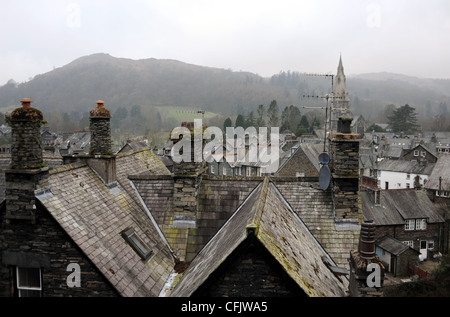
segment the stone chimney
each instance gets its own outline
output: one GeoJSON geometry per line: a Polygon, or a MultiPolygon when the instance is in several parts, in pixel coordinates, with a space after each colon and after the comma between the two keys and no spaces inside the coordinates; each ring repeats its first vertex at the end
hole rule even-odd
{"type": "Polygon", "coordinates": [[[98,106],[90,111],[90,132],[91,134],[89,155],[80,154],[65,156],[64,161],[65,164],[79,161],[85,161],[88,165],[107,186],[115,184],[116,180],[116,158],[112,151],[112,147],[110,123],[111,113],[104,105],[104,101],[98,100],[96,103],[98,106]]]}
{"type": "Polygon", "coordinates": [[[111,143],[110,120],[110,111],[104,107],[104,101],[98,99],[97,103],[97,107],[90,111],[90,127],[91,137],[90,150],[90,154],[95,155],[112,155],[111,143]]]}
{"type": "MultiPolygon", "coordinates": [[[[182,138],[172,138],[174,145],[172,148],[172,158],[175,153],[174,149],[178,147],[177,143],[183,141],[186,148],[190,149],[190,158],[186,157],[182,161],[178,162],[174,159],[172,176],[174,187],[170,212],[171,220],[169,224],[170,229],[166,234],[168,240],[177,253],[177,257],[184,261],[190,261],[194,255],[191,250],[188,250],[187,245],[189,239],[194,239],[193,235],[197,227],[197,216],[202,177],[207,168],[202,156],[203,146],[203,139],[195,139],[201,137],[203,130],[202,126],[195,127],[192,123],[182,123],[182,127],[190,130],[190,143],[182,139],[188,136],[188,134],[182,136],[182,138]]],[[[183,151],[187,150],[183,146],[183,151]]]]}
{"type": "Polygon", "coordinates": [[[45,179],[48,173],[48,169],[47,165],[43,160],[43,152],[41,144],[41,133],[40,129],[43,122],[43,116],[40,110],[31,107],[32,100],[28,98],[21,99],[22,107],[13,110],[6,120],[11,127],[11,163],[8,169],[4,171],[6,183],[5,191],[6,207],[6,219],[26,219],[30,220],[34,223],[36,220],[35,209],[36,209],[34,192],[38,183],[45,179]]]}
{"type": "Polygon", "coordinates": [[[376,254],[375,245],[375,224],[371,221],[366,221],[361,224],[360,238],[359,241],[358,250],[352,250],[350,253],[349,265],[350,263],[350,272],[349,291],[351,296],[356,297],[373,297],[382,296],[382,290],[385,274],[385,268],[381,261],[376,254]]]}
{"type": "Polygon", "coordinates": [[[358,224],[362,218],[362,210],[360,206],[359,191],[359,134],[355,134],[351,133],[350,125],[352,120],[351,118],[339,118],[338,125],[338,132],[330,134],[330,168],[332,175],[334,190],[333,196],[334,202],[335,220],[346,222],[349,220],[358,224]]]}
{"type": "MultiPolygon", "coordinates": [[[[197,211],[198,198],[200,189],[201,178],[206,169],[206,162],[202,159],[203,139],[196,140],[196,138],[200,138],[202,134],[201,127],[195,127],[190,123],[184,123],[181,125],[187,128],[191,131],[190,149],[191,147],[190,157],[187,161],[183,160],[180,162],[174,161],[173,169],[174,185],[173,210],[178,213],[184,213],[190,215],[195,215],[197,211]],[[199,130],[197,133],[195,129],[199,130]]],[[[171,140],[175,143],[174,144],[180,141],[180,139],[171,140]]]]}

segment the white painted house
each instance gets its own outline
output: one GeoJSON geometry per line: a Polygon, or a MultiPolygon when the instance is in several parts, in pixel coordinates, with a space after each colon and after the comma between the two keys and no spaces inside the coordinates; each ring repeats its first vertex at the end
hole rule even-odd
{"type": "Polygon", "coordinates": [[[423,187],[429,178],[434,167],[435,163],[429,163],[413,161],[385,159],[378,163],[377,171],[378,185],[381,189],[398,189],[419,187],[423,187]]]}

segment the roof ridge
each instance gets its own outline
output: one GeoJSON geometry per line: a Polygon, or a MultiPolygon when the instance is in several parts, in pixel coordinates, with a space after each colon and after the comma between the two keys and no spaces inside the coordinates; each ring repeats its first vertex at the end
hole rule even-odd
{"type": "Polygon", "coordinates": [[[269,185],[269,177],[265,177],[262,186],[261,190],[259,194],[259,198],[254,206],[253,205],[252,212],[255,212],[246,227],[247,233],[247,235],[251,233],[255,234],[255,236],[257,235],[259,227],[260,220],[263,212],[266,201],[267,193],[269,185]]]}

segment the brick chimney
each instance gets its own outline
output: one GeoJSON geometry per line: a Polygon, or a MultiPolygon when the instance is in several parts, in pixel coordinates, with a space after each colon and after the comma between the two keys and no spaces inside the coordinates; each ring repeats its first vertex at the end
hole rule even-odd
{"type": "Polygon", "coordinates": [[[359,225],[360,219],[362,219],[362,210],[360,206],[359,191],[359,134],[355,134],[351,133],[350,125],[353,118],[339,118],[338,125],[338,132],[330,134],[330,169],[332,173],[333,185],[333,192],[335,220],[342,223],[353,222],[359,225]]]}
{"type": "Polygon", "coordinates": [[[98,100],[96,103],[98,106],[90,111],[90,132],[91,134],[89,155],[80,154],[64,156],[64,164],[71,163],[78,161],[85,161],[88,165],[107,186],[113,185],[116,181],[116,158],[112,151],[112,147],[110,123],[111,113],[104,105],[104,101],[98,100]]]}
{"type": "Polygon", "coordinates": [[[34,223],[36,220],[35,210],[36,208],[34,191],[38,183],[46,177],[48,172],[47,164],[43,160],[40,129],[43,122],[43,116],[40,110],[31,107],[32,100],[28,98],[21,99],[22,107],[13,110],[6,120],[11,127],[11,163],[8,169],[4,171],[6,183],[5,191],[6,207],[6,219],[29,219],[34,223]]]}
{"type": "Polygon", "coordinates": [[[382,296],[382,288],[385,275],[385,268],[381,261],[376,254],[375,245],[375,224],[371,221],[366,221],[361,224],[360,238],[359,241],[358,250],[352,250],[350,253],[349,265],[350,263],[350,272],[349,291],[351,296],[356,297],[367,297],[382,296]]]}

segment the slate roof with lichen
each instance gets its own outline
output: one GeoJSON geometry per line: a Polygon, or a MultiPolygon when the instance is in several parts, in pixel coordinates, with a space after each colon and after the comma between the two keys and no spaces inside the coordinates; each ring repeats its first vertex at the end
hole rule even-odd
{"type": "Polygon", "coordinates": [[[122,296],[158,296],[174,266],[174,261],[170,247],[155,226],[147,211],[140,202],[137,194],[128,178],[128,174],[157,173],[168,173],[164,166],[154,155],[150,150],[141,150],[130,154],[117,156],[116,160],[117,176],[117,187],[107,187],[86,164],[78,163],[65,165],[49,171],[48,186],[36,189],[36,196],[63,229],[110,282],[122,296]],[[120,232],[132,227],[138,235],[152,250],[153,254],[149,260],[144,262],[141,258],[123,238],[120,232]]]}
{"type": "Polygon", "coordinates": [[[322,296],[345,296],[348,284],[348,280],[337,278],[323,261],[324,255],[331,264],[332,260],[311,233],[306,226],[291,208],[273,183],[266,178],[246,199],[224,225],[194,259],[172,292],[170,296],[179,297],[190,296],[250,234],[254,234],[280,264],[289,276],[311,297],[322,296]]]}
{"type": "Polygon", "coordinates": [[[173,177],[169,175],[132,175],[129,177],[138,191],[141,197],[150,210],[158,225],[163,232],[177,254],[187,252],[187,259],[189,260],[199,252],[233,213],[249,194],[263,179],[262,177],[233,177],[210,175],[203,174],[199,196],[198,211],[196,215],[196,228],[179,228],[172,230],[177,226],[174,219],[174,215],[171,209],[171,204],[173,196],[174,184],[173,177]],[[179,239],[180,235],[189,237],[189,246],[184,245],[179,239]]]}
{"type": "Polygon", "coordinates": [[[330,189],[324,190],[320,189],[318,179],[314,178],[308,179],[296,180],[280,178],[273,178],[274,182],[278,189],[289,204],[317,239],[327,252],[339,266],[348,268],[348,263],[349,251],[358,247],[360,227],[359,224],[362,220],[362,214],[361,219],[357,219],[358,225],[341,226],[335,222],[335,217],[333,209],[333,203],[330,189]]]}

